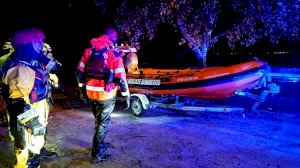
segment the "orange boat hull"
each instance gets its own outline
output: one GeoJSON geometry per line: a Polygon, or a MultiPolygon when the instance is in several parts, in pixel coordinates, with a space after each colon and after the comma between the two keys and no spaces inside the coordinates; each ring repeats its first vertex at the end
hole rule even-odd
{"type": "Polygon", "coordinates": [[[236,91],[244,91],[252,88],[258,85],[266,75],[268,71],[268,63],[258,60],[254,60],[239,64],[223,67],[213,67],[198,69],[186,69],[182,70],[172,69],[168,69],[164,70],[160,69],[153,69],[149,68],[145,69],[140,69],[140,74],[127,74],[129,88],[131,93],[139,93],[155,95],[159,96],[164,95],[174,95],[185,96],[202,99],[222,99],[234,96],[236,91]]]}

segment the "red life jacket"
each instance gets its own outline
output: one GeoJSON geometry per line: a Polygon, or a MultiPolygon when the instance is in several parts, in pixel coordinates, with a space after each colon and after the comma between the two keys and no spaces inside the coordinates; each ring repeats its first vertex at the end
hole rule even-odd
{"type": "Polygon", "coordinates": [[[126,89],[120,93],[124,96],[129,96],[129,92],[128,87],[126,80],[126,74],[122,58],[112,49],[113,44],[106,35],[103,35],[98,38],[92,39],[91,43],[93,47],[85,50],[83,55],[78,65],[77,70],[83,74],[85,81],[81,81],[83,82],[78,84],[81,86],[86,85],[86,92],[89,99],[98,100],[105,100],[110,99],[115,97],[118,89],[116,81],[121,79],[126,82],[126,89]]]}

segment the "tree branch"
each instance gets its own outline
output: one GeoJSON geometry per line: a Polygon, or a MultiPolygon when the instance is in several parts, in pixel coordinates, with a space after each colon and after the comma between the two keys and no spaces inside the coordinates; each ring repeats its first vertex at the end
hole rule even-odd
{"type": "Polygon", "coordinates": [[[177,18],[177,21],[178,27],[183,36],[189,43],[190,44],[193,46],[194,46],[193,42],[193,38],[187,33],[187,29],[181,18],[177,18]]]}
{"type": "Polygon", "coordinates": [[[228,30],[224,31],[212,37],[212,42],[214,43],[221,37],[227,35],[230,31],[231,33],[231,30],[228,30]]]}

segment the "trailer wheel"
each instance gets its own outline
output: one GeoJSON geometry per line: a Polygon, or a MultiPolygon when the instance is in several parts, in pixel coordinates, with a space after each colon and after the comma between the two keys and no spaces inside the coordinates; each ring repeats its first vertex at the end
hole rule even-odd
{"type": "Polygon", "coordinates": [[[137,98],[133,98],[135,99],[132,99],[130,105],[130,109],[133,115],[139,117],[143,115],[144,111],[141,101],[137,98]]]}

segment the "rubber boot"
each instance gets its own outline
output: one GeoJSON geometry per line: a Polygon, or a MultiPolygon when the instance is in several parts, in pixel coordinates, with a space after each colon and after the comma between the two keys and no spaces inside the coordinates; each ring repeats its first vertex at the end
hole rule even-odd
{"type": "Polygon", "coordinates": [[[95,154],[94,150],[93,152],[92,150],[92,157],[91,162],[93,163],[97,163],[106,161],[111,155],[104,152],[98,153],[100,154],[95,154]]]}
{"type": "Polygon", "coordinates": [[[102,143],[101,146],[100,144],[98,149],[92,149],[92,153],[91,162],[94,163],[103,162],[107,160],[111,155],[109,154],[107,154],[108,147],[109,147],[108,143],[102,143]]]}
{"type": "Polygon", "coordinates": [[[57,159],[58,157],[58,153],[47,150],[44,146],[41,150],[40,154],[38,155],[39,159],[42,158],[46,158],[57,159]]]}
{"type": "Polygon", "coordinates": [[[40,166],[40,161],[38,155],[34,155],[34,156],[28,159],[27,164],[27,168],[39,168],[40,166]]]}
{"type": "Polygon", "coordinates": [[[114,148],[114,146],[110,143],[104,142],[104,146],[107,148],[114,148]]]}

